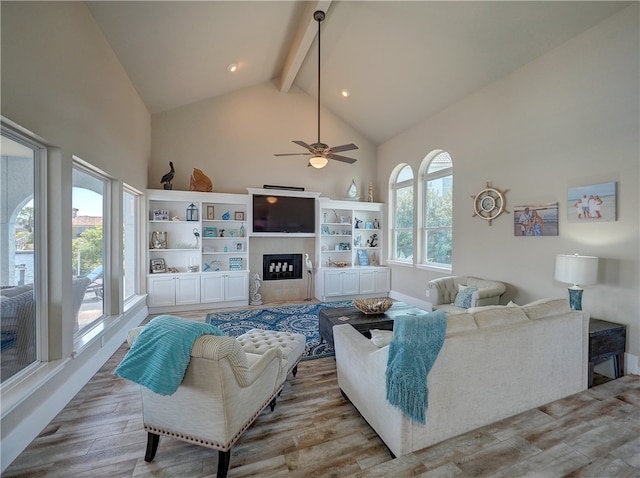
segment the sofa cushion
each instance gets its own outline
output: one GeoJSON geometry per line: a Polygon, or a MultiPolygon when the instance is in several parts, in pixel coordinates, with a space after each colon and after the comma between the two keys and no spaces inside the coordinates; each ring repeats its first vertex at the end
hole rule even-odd
{"type": "Polygon", "coordinates": [[[455,306],[467,309],[471,306],[473,293],[477,291],[477,288],[471,287],[467,287],[461,286],[459,291],[454,301],[455,306]]]}
{"type": "Polygon", "coordinates": [[[447,314],[447,321],[446,336],[453,334],[474,330],[478,328],[474,319],[472,315],[468,313],[459,313],[455,314],[447,314]]]}
{"type": "Polygon", "coordinates": [[[493,307],[476,311],[473,316],[479,328],[491,327],[496,326],[501,326],[525,322],[529,320],[524,311],[519,307],[504,307],[493,307]]]}
{"type": "Polygon", "coordinates": [[[555,315],[567,313],[571,310],[567,299],[553,299],[547,298],[538,300],[522,306],[522,309],[531,321],[532,320],[539,319],[555,315]]]}
{"type": "Polygon", "coordinates": [[[370,329],[371,338],[371,342],[378,347],[381,348],[389,344],[393,338],[393,331],[374,329],[370,329]]]}

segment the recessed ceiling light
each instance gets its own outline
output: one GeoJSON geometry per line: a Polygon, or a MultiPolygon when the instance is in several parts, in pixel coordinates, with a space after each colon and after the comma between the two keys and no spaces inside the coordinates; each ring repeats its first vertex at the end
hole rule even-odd
{"type": "Polygon", "coordinates": [[[350,91],[348,89],[344,89],[340,90],[341,97],[349,97],[350,95],[350,91]]]}
{"type": "Polygon", "coordinates": [[[233,63],[227,66],[227,71],[232,72],[233,72],[237,71],[238,67],[238,65],[233,63]]]}

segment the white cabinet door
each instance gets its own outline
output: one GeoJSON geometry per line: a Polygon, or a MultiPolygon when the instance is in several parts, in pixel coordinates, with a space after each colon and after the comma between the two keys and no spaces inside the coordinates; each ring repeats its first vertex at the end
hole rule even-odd
{"type": "Polygon", "coordinates": [[[343,271],[341,275],[342,279],[342,295],[353,295],[359,293],[359,272],[353,270],[351,271],[343,271]]]}
{"type": "Polygon", "coordinates": [[[390,291],[390,271],[388,268],[376,270],[374,276],[374,293],[386,293],[390,291]]]}
{"type": "Polygon", "coordinates": [[[324,290],[325,296],[330,297],[338,296],[343,295],[342,290],[341,271],[325,271],[324,276],[324,290]]]}
{"type": "Polygon", "coordinates": [[[163,275],[161,276],[148,278],[148,291],[149,307],[170,306],[175,304],[175,282],[172,275],[163,275]]]}
{"type": "Polygon", "coordinates": [[[185,276],[175,277],[175,305],[180,305],[195,304],[200,302],[200,275],[194,275],[192,276],[185,276]]]}
{"type": "Polygon", "coordinates": [[[324,283],[325,287],[324,292],[326,297],[332,297],[358,294],[359,290],[359,275],[358,271],[351,270],[347,271],[343,270],[337,270],[335,271],[325,271],[324,276],[324,283]]]}
{"type": "Polygon", "coordinates": [[[220,302],[225,300],[225,279],[223,275],[215,273],[210,274],[203,274],[201,280],[201,302],[220,302]]]}
{"type": "Polygon", "coordinates": [[[231,273],[226,274],[226,291],[225,300],[232,301],[248,299],[248,295],[247,274],[243,272],[231,273]]]}
{"type": "Polygon", "coordinates": [[[371,294],[377,292],[376,287],[376,271],[372,270],[361,270],[359,276],[359,294],[371,294]]]}

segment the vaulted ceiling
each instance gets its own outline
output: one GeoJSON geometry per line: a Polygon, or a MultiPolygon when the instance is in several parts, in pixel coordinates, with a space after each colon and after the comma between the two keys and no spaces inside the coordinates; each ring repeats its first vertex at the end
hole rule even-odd
{"type": "Polygon", "coordinates": [[[598,1],[567,2],[559,1],[466,1],[330,1],[292,1],[88,1],[88,7],[149,110],[153,114],[269,81],[276,81],[283,95],[295,87],[317,97],[317,24],[312,17],[316,9],[327,11],[321,34],[321,99],[324,106],[342,118],[374,143],[379,144],[489,83],[537,58],[630,4],[632,2],[598,1]],[[235,73],[227,72],[227,66],[234,63],[239,67],[235,73]],[[347,88],[351,93],[348,98],[341,97],[340,90],[347,88]]]}

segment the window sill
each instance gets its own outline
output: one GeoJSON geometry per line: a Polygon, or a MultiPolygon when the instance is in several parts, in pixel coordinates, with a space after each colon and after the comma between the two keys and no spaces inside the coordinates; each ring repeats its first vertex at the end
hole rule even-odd
{"type": "Polygon", "coordinates": [[[69,359],[46,362],[41,362],[33,364],[28,370],[23,371],[19,378],[1,387],[2,405],[1,417],[2,419],[13,410],[29,396],[62,370],[69,359]]]}
{"type": "Polygon", "coordinates": [[[397,266],[408,267],[415,267],[412,261],[389,260],[387,260],[387,261],[387,265],[397,266]]]}
{"type": "Polygon", "coordinates": [[[416,268],[424,270],[427,270],[451,274],[452,270],[452,268],[450,267],[425,264],[416,264],[416,268]]]}
{"type": "Polygon", "coordinates": [[[130,315],[135,309],[146,306],[146,295],[140,295],[130,299],[125,305],[123,314],[106,317],[81,335],[74,339],[72,358],[75,358],[93,343],[102,339],[107,332],[124,317],[130,315]]]}

